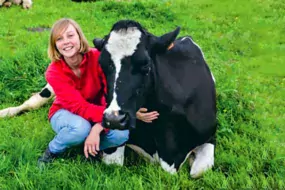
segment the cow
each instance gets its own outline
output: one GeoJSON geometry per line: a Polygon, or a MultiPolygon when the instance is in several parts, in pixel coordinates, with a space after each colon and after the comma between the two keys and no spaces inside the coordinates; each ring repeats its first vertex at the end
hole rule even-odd
{"type": "Polygon", "coordinates": [[[0,110],[0,118],[9,117],[15,116],[26,111],[35,110],[39,108],[48,102],[55,97],[55,95],[52,87],[47,83],[41,90],[41,91],[34,94],[27,100],[22,104],[20,106],[10,107],[0,110]]]}
{"type": "MultiPolygon", "coordinates": [[[[178,37],[180,27],[159,37],[155,36],[142,27],[138,22],[130,20],[123,20],[114,24],[109,34],[102,39],[93,39],[93,45],[101,51],[99,62],[107,80],[107,107],[104,113],[103,124],[106,128],[117,129],[130,129],[130,137],[126,145],[153,162],[159,163],[164,170],[172,174],[176,173],[188,158],[191,166],[190,173],[191,177],[195,178],[199,177],[206,171],[214,166],[214,154],[216,125],[216,103],[215,80],[205,60],[202,50],[193,40],[190,36],[178,37]],[[160,113],[159,118],[151,123],[145,123],[136,119],[135,114],[140,107],[146,107],[149,111],[154,110],[160,113]],[[194,160],[189,159],[194,153],[194,160]]],[[[54,93],[52,88],[48,83],[40,92],[35,94],[20,106],[0,110],[0,117],[13,116],[23,111],[36,109],[54,97],[54,93]]],[[[107,164],[114,164],[123,165],[125,147],[121,146],[114,150],[108,151],[103,151],[103,162],[107,164]]]]}
{"type": "Polygon", "coordinates": [[[108,128],[115,129],[130,129],[130,137],[127,143],[129,147],[153,161],[159,163],[164,170],[172,174],[176,173],[191,153],[195,153],[195,158],[190,173],[193,178],[198,177],[205,171],[211,168],[214,164],[214,157],[215,135],[217,127],[216,114],[216,95],[214,78],[206,62],[201,48],[188,36],[177,38],[180,31],[180,26],[173,31],[158,37],[150,33],[137,22],[132,20],[121,20],[114,24],[109,34],[102,39],[93,40],[95,47],[101,51],[99,62],[106,77],[107,83],[107,106],[103,118],[103,125],[108,128]],[[151,123],[144,123],[136,119],[136,113],[140,107],[145,107],[151,111],[156,111],[160,113],[159,117],[151,123]]]}
{"type": "Polygon", "coordinates": [[[32,0],[0,0],[0,7],[3,6],[9,7],[13,4],[19,5],[22,4],[22,6],[24,9],[28,9],[31,8],[32,4],[32,0]]]}

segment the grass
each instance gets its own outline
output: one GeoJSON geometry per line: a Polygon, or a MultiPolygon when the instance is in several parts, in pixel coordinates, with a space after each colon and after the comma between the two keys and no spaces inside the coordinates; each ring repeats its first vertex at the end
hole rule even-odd
{"type": "Polygon", "coordinates": [[[54,135],[47,119],[48,105],[36,111],[28,112],[16,117],[0,119],[0,189],[222,189],[284,189],[285,163],[285,91],[285,53],[284,23],[285,19],[285,2],[281,0],[251,0],[247,1],[219,0],[215,1],[207,0],[166,0],[124,1],[118,2],[101,0],[95,2],[75,3],[68,0],[56,1],[35,0],[32,9],[24,10],[20,7],[0,8],[0,109],[19,104],[28,98],[33,93],[45,85],[44,72],[50,62],[47,57],[48,30],[56,20],[62,17],[71,17],[80,24],[90,44],[94,37],[103,37],[117,20],[125,18],[134,19],[140,22],[152,33],[161,35],[181,25],[181,35],[191,35],[203,50],[209,65],[217,80],[218,115],[219,125],[215,155],[215,167],[201,178],[196,180],[191,179],[189,175],[189,167],[186,163],[178,174],[173,176],[166,173],[159,166],[151,164],[137,157],[129,151],[125,167],[109,166],[99,163],[85,160],[79,149],[69,151],[78,154],[60,159],[42,171],[36,165],[37,159],[54,135]],[[42,32],[32,31],[38,27],[46,28],[42,32]]]}

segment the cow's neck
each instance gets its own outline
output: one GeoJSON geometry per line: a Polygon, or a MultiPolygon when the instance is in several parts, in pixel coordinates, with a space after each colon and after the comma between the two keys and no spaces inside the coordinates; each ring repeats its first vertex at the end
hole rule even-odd
{"type": "Polygon", "coordinates": [[[157,69],[155,65],[153,63],[151,66],[151,71],[148,80],[150,80],[149,82],[149,86],[148,86],[146,91],[147,93],[145,96],[145,107],[146,107],[150,110],[161,111],[162,109],[165,110],[165,106],[161,101],[161,99],[158,93],[160,86],[159,88],[159,83],[157,75],[157,69]]]}
{"type": "Polygon", "coordinates": [[[148,105],[155,107],[152,109],[159,109],[159,111],[167,112],[171,112],[175,110],[175,112],[183,112],[183,108],[181,106],[185,101],[184,91],[177,81],[177,76],[176,76],[171,72],[173,68],[167,60],[170,60],[168,59],[163,59],[164,56],[156,56],[156,63],[152,66],[154,67],[153,72],[153,77],[152,75],[153,80],[152,85],[153,83],[153,87],[150,94],[147,102],[152,102],[148,105]]]}

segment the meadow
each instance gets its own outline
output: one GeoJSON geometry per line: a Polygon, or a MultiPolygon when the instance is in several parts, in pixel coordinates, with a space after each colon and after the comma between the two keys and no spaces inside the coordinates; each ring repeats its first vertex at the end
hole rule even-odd
{"type": "Polygon", "coordinates": [[[72,18],[79,23],[91,45],[94,37],[102,37],[109,32],[113,23],[121,19],[133,19],[138,21],[153,34],[161,35],[172,30],[177,26],[181,26],[181,35],[190,35],[203,50],[207,61],[216,79],[218,118],[217,144],[215,152],[215,167],[199,179],[190,179],[188,162],[184,165],[177,175],[171,175],[162,170],[159,165],[150,164],[128,149],[124,167],[108,166],[93,160],[86,160],[80,147],[71,150],[63,157],[42,170],[37,167],[37,159],[42,153],[54,135],[47,118],[47,114],[50,104],[39,109],[10,118],[0,118],[0,189],[161,189],[285,189],[285,34],[285,0],[146,0],[116,1],[104,0],[76,3],[69,0],[34,0],[33,7],[28,11],[19,6],[8,8],[0,7],[0,109],[20,104],[34,93],[40,90],[45,84],[44,72],[50,62],[47,56],[47,48],[50,27],[58,19],[64,17],[72,18]]]}

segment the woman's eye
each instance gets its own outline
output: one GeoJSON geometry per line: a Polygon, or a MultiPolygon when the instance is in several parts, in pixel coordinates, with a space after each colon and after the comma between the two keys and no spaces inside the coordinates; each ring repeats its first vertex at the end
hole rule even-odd
{"type": "Polygon", "coordinates": [[[69,38],[71,38],[75,35],[68,35],[69,38]]]}
{"type": "Polygon", "coordinates": [[[60,37],[55,40],[57,41],[61,41],[62,39],[62,37],[60,37]]]}

